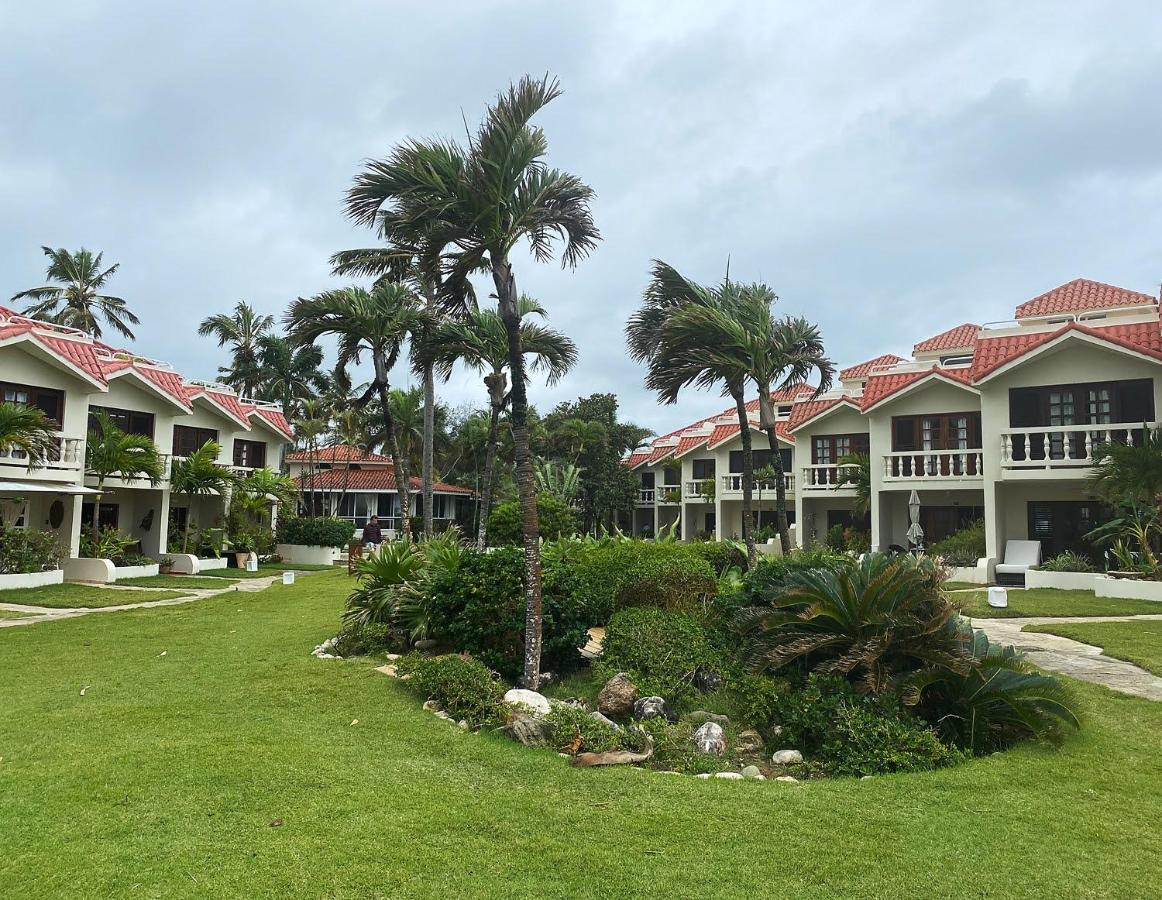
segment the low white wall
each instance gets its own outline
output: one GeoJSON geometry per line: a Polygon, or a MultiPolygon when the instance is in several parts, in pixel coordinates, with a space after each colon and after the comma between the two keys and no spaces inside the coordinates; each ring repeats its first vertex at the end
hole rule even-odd
{"type": "Polygon", "coordinates": [[[276,552],[284,562],[295,564],[329,565],[334,563],[338,557],[339,551],[335,548],[310,545],[282,544],[277,544],[276,552]]]}
{"type": "Polygon", "coordinates": [[[199,558],[198,563],[198,572],[214,570],[219,570],[228,568],[228,559],[225,556],[213,558],[199,558]]]}
{"type": "Polygon", "coordinates": [[[1064,572],[1055,572],[1031,569],[1026,572],[1025,579],[1026,588],[1049,588],[1071,590],[1091,590],[1096,592],[1095,586],[1098,579],[1104,577],[1094,573],[1064,572]]]}
{"type": "Polygon", "coordinates": [[[82,581],[100,583],[112,583],[115,579],[115,568],[110,560],[84,557],[65,559],[64,566],[64,580],[71,582],[82,581]]]}
{"type": "Polygon", "coordinates": [[[193,554],[179,553],[168,554],[171,561],[170,571],[175,574],[179,574],[196,575],[199,571],[199,560],[197,556],[193,554]]]}
{"type": "Polygon", "coordinates": [[[972,567],[949,567],[949,580],[951,581],[975,584],[988,584],[987,571],[987,566],[978,566],[972,567]]]}
{"type": "Polygon", "coordinates": [[[14,589],[38,587],[62,583],[64,579],[64,569],[58,569],[32,573],[0,574],[0,591],[14,589]]]}
{"type": "Polygon", "coordinates": [[[1105,597],[1162,601],[1162,582],[1111,578],[1106,576],[1100,576],[1095,579],[1095,595],[1105,597]]]}
{"type": "Polygon", "coordinates": [[[113,567],[113,581],[120,580],[118,579],[149,577],[159,575],[159,563],[152,564],[117,567],[113,567]]]}

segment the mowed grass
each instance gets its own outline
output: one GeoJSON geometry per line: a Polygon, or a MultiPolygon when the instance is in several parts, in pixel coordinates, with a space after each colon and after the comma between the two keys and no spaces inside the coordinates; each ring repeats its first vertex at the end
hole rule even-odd
{"type": "Polygon", "coordinates": [[[226,586],[221,579],[187,575],[160,574],[155,576],[148,576],[136,578],[121,579],[116,584],[121,585],[143,587],[174,587],[190,589],[222,589],[226,586]]]}
{"type": "Polygon", "coordinates": [[[308,652],[334,631],[350,581],[338,572],[251,594],[233,593],[179,606],[0,630],[0,884],[10,897],[780,897],[1141,897],[1154,895],[1162,875],[1162,782],[1156,770],[1162,739],[1162,704],[1077,685],[1086,730],[1059,751],[1033,745],[936,773],[805,783],[706,781],[623,768],[573,769],[551,751],[530,751],[499,737],[461,732],[420,709],[420,700],[361,660],[315,660],[308,652]]]}
{"type": "MultiPolygon", "coordinates": [[[[3,609],[0,609],[0,619],[29,618],[34,617],[36,614],[3,609]]],[[[0,602],[7,602],[2,599],[0,595],[0,602]]]]}
{"type": "Polygon", "coordinates": [[[66,583],[32,588],[17,589],[0,592],[0,602],[6,603],[55,608],[95,608],[175,598],[185,596],[182,592],[168,591],[116,590],[87,584],[66,583]]]}
{"type": "MultiPolygon", "coordinates": [[[[247,579],[268,578],[280,575],[283,571],[294,571],[298,573],[311,573],[325,571],[340,571],[339,567],[311,564],[298,565],[265,563],[260,565],[256,572],[250,572],[244,569],[232,568],[206,571],[201,573],[198,577],[236,579],[247,579]]],[[[341,572],[346,573],[346,569],[342,568],[341,572]]]]}
{"type": "Polygon", "coordinates": [[[969,594],[952,594],[950,600],[960,606],[963,615],[980,618],[1007,618],[1037,616],[1108,616],[1154,614],[1162,614],[1162,603],[1144,600],[1096,597],[1093,591],[1035,588],[1031,589],[1008,589],[1008,607],[995,609],[987,604],[987,590],[969,594]]]}
{"type": "Polygon", "coordinates": [[[1105,655],[1131,662],[1157,675],[1162,676],[1162,621],[1118,622],[1079,624],[1074,623],[1032,626],[1027,626],[1021,630],[1056,634],[1102,648],[1105,655]]]}

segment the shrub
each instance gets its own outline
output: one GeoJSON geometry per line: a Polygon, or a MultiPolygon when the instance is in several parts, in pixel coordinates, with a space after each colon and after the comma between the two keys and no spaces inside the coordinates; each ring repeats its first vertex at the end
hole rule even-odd
{"type": "Polygon", "coordinates": [[[1084,556],[1070,551],[1066,551],[1045,561],[1041,566],[1044,571],[1060,572],[1091,573],[1095,571],[1095,567],[1091,560],[1084,556]]]}
{"type": "Polygon", "coordinates": [[[978,560],[986,555],[984,520],[977,520],[953,534],[930,545],[929,550],[930,555],[942,557],[948,565],[965,567],[976,566],[978,560]]]}
{"type": "Polygon", "coordinates": [[[357,623],[353,622],[345,625],[336,637],[333,652],[342,657],[362,655],[395,649],[402,643],[389,625],[376,623],[357,623]]]}
{"type": "Polygon", "coordinates": [[[691,611],[715,596],[716,582],[714,570],[702,555],[702,544],[653,543],[633,540],[584,548],[573,556],[579,590],[583,591],[596,624],[607,621],[616,610],[630,606],[648,606],[691,611]]]}
{"type": "Polygon", "coordinates": [[[848,527],[844,533],[845,549],[850,553],[859,555],[870,551],[871,545],[871,537],[870,532],[852,527],[848,527]]]}
{"type": "Polygon", "coordinates": [[[827,532],[825,541],[827,548],[836,553],[844,552],[846,549],[846,543],[844,535],[844,526],[841,524],[837,524],[830,527],[827,532]]]}
{"type": "Polygon", "coordinates": [[[785,556],[761,557],[755,567],[744,577],[741,591],[735,602],[735,606],[758,606],[769,605],[781,597],[788,579],[795,573],[824,569],[831,569],[849,562],[848,558],[824,548],[815,548],[811,550],[795,550],[785,556]]]}
{"type": "Polygon", "coordinates": [[[550,729],[550,741],[553,746],[563,751],[572,753],[587,752],[604,752],[612,750],[626,750],[641,751],[645,745],[645,736],[642,731],[627,729],[616,729],[592,716],[589,712],[578,707],[564,704],[555,704],[545,719],[550,729]]]}
{"type": "MultiPolygon", "coordinates": [[[[518,547],[506,547],[487,553],[464,549],[455,569],[433,578],[424,595],[433,632],[448,641],[458,650],[469,652],[507,677],[516,679],[524,669],[525,571],[523,555],[518,547]]],[[[580,662],[579,648],[585,643],[590,616],[570,566],[547,565],[542,570],[542,664],[544,669],[560,674],[575,668],[580,662]]]]}
{"type": "Polygon", "coordinates": [[[427,700],[431,700],[456,720],[465,720],[473,727],[501,725],[506,721],[509,710],[503,699],[504,687],[494,679],[492,673],[478,661],[461,655],[446,655],[434,657],[407,655],[396,662],[399,675],[411,675],[406,685],[427,700]]]}
{"type": "Polygon", "coordinates": [[[355,528],[353,523],[342,518],[327,516],[317,517],[289,517],[278,521],[277,543],[325,547],[345,548],[354,536],[355,528]]]}
{"type": "Polygon", "coordinates": [[[137,539],[122,533],[110,526],[99,531],[95,540],[90,530],[82,531],[79,550],[81,557],[107,559],[117,567],[152,564],[154,560],[130,549],[139,543],[137,539]]]}
{"type": "MultiPolygon", "coordinates": [[[[545,540],[553,540],[563,536],[576,534],[576,518],[572,509],[558,498],[548,495],[542,495],[537,497],[537,505],[540,537],[545,540]]],[[[487,534],[489,544],[495,546],[522,544],[522,527],[518,500],[510,500],[496,506],[488,517],[487,534]]]]}
{"type": "Polygon", "coordinates": [[[380,550],[361,559],[356,570],[358,584],[347,599],[347,608],[343,615],[343,622],[353,624],[378,624],[389,625],[395,622],[399,610],[402,586],[409,580],[417,577],[424,565],[424,558],[417,545],[402,541],[386,542],[380,550]]]}
{"type": "Polygon", "coordinates": [[[52,533],[36,529],[0,527],[0,574],[27,574],[59,569],[63,552],[52,533]]]}
{"type": "Polygon", "coordinates": [[[729,570],[733,568],[745,571],[748,565],[746,547],[732,541],[708,541],[689,544],[690,548],[710,565],[715,575],[720,577],[729,570]]]}

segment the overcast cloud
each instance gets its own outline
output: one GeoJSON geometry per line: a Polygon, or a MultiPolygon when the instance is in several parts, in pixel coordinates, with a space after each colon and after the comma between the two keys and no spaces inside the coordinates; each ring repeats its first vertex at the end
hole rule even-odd
{"type": "MultiPolygon", "coordinates": [[[[142,318],[136,349],[171,362],[189,377],[211,378],[226,354],[195,333],[200,318],[244,300],[279,315],[291,299],[337,285],[326,263],[331,252],[369,242],[342,214],[340,197],[363,158],[383,155],[401,137],[462,134],[461,112],[473,127],[494,92],[525,72],[559,75],[566,93],[543,114],[553,164],[578,174],[598,191],[594,212],[605,241],[574,273],[517,259],[519,287],[539,298],[581,348],[580,366],[559,386],[531,390],[538,408],[596,390],[617,392],[627,417],[663,432],[726,405],[714,394],[693,394],[674,407],[658,407],[642,386],[642,370],[625,358],[622,331],[655,256],[699,280],[718,280],[729,256],[732,276],[771,283],[786,310],[819,322],[834,360],[847,365],[890,350],[907,356],[914,342],[961,321],[1003,320],[1023,300],[1080,275],[1155,294],[1162,274],[1162,19],[1156,3],[645,3],[245,3],[31,3],[0,0],[0,301],[43,280],[42,244],[99,250],[123,266],[112,286],[142,318]]],[[[440,393],[452,405],[485,400],[475,377],[458,373],[440,393]]]]}

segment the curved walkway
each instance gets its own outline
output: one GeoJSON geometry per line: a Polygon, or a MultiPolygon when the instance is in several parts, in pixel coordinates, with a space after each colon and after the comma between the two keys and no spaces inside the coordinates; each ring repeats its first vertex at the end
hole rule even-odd
{"type": "Polygon", "coordinates": [[[985,632],[990,641],[1012,645],[1025,652],[1029,660],[1041,668],[1102,685],[1122,693],[1162,701],[1162,679],[1129,662],[1102,655],[1101,648],[1056,635],[1036,632],[1023,632],[1023,628],[1030,625],[1083,624],[1109,622],[1162,621],[1162,615],[1146,615],[1124,616],[994,618],[972,618],[973,626],[985,632]]]}
{"type": "Polygon", "coordinates": [[[232,591],[257,592],[265,589],[281,579],[281,572],[268,578],[245,579],[234,581],[223,579],[225,585],[219,589],[189,589],[170,587],[119,586],[114,584],[99,586],[108,590],[154,591],[171,593],[175,590],[189,590],[187,596],[111,606],[66,608],[32,606],[0,602],[0,610],[23,613],[27,613],[27,617],[0,618],[0,628],[35,624],[40,622],[70,618],[96,613],[152,608],[185,604],[232,591]]]}

